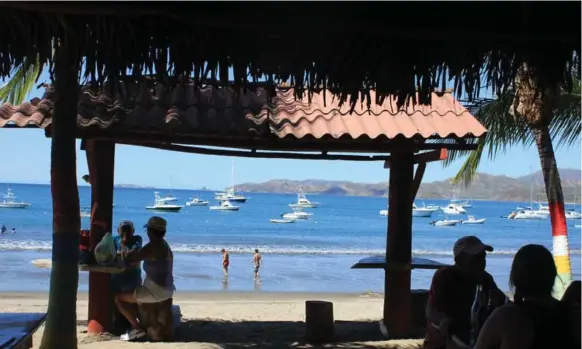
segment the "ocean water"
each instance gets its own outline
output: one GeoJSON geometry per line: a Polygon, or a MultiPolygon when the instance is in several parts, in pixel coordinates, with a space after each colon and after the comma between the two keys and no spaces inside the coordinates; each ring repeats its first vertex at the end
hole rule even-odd
{"type": "MultiPolygon", "coordinates": [[[[321,207],[309,210],[314,213],[312,219],[291,224],[272,224],[268,220],[290,210],[287,205],[296,199],[292,194],[251,194],[248,202],[237,212],[210,211],[207,207],[185,207],[181,212],[160,214],[169,221],[167,238],[175,253],[175,277],[177,291],[243,291],[352,292],[383,292],[383,270],[354,270],[349,268],[361,258],[385,252],[387,217],[379,216],[379,210],[386,208],[387,200],[383,198],[349,197],[310,195],[310,200],[321,202],[321,207]],[[264,266],[261,270],[262,284],[254,284],[251,261],[252,252],[257,247],[263,254],[264,266]],[[228,282],[223,282],[220,248],[225,248],[231,253],[231,263],[228,282]]],[[[427,218],[413,218],[413,255],[452,264],[452,245],[457,238],[466,235],[477,235],[485,242],[494,246],[496,250],[488,256],[488,270],[495,278],[501,289],[508,290],[508,275],[513,255],[520,246],[529,243],[537,243],[552,248],[550,221],[517,221],[500,218],[524,203],[475,201],[468,212],[478,218],[488,218],[484,225],[460,225],[453,227],[437,227],[429,225],[427,218]]],[[[33,259],[50,258],[51,251],[52,206],[49,186],[12,184],[11,187],[19,199],[34,204],[26,210],[0,209],[0,223],[5,224],[9,231],[14,227],[17,233],[0,236],[0,291],[48,291],[50,270],[38,268],[30,263],[33,259]]],[[[148,189],[115,188],[114,224],[126,219],[132,220],[138,228],[153,214],[143,208],[153,202],[153,191],[148,189]]],[[[575,279],[580,279],[580,228],[575,228],[581,221],[568,221],[573,273],[575,279]]],[[[412,288],[427,288],[434,272],[413,270],[412,275],[412,288]]],[[[213,193],[174,189],[173,193],[183,204],[189,197],[197,195],[213,202],[213,193]]],[[[90,188],[80,186],[81,207],[90,205],[90,188]]],[[[87,290],[88,274],[80,272],[79,291],[87,290]]],[[[426,204],[446,205],[445,200],[425,200],[426,204]]],[[[89,218],[82,218],[82,228],[89,228],[89,218]]],[[[136,231],[147,239],[141,227],[136,231]]],[[[439,217],[436,211],[433,217],[439,217]]]]}

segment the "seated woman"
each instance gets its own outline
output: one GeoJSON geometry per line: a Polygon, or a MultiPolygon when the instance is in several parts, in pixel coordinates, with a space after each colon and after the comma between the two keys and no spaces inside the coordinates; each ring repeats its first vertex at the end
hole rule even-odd
{"type": "MultiPolygon", "coordinates": [[[[118,236],[114,236],[114,243],[118,256],[124,258],[129,254],[141,248],[142,248],[143,242],[142,237],[135,234],[134,224],[130,221],[122,221],[117,228],[118,236]]],[[[113,294],[134,291],[137,286],[141,285],[141,269],[139,263],[128,269],[122,273],[118,274],[112,274],[112,279],[111,277],[113,292],[113,294]]]]}
{"type": "Polygon", "coordinates": [[[142,261],[146,277],[142,285],[139,285],[134,291],[119,293],[114,296],[114,300],[121,314],[128,320],[132,328],[125,334],[121,336],[121,340],[132,340],[145,336],[145,332],[140,328],[138,318],[135,307],[131,305],[138,303],[157,303],[170,299],[173,295],[174,290],[173,277],[173,254],[168,244],[164,238],[166,231],[167,223],[165,219],[155,216],[150,218],[145,226],[150,242],[140,249],[128,254],[125,258],[127,265],[135,265],[142,261]]]}
{"type": "Polygon", "coordinates": [[[474,349],[526,349],[549,348],[580,348],[580,326],[577,330],[573,328],[572,312],[561,302],[552,297],[552,292],[557,273],[556,267],[552,254],[544,247],[540,245],[525,245],[516,253],[511,267],[510,282],[514,290],[514,303],[503,306],[494,311],[484,324],[480,332],[474,349]]]}

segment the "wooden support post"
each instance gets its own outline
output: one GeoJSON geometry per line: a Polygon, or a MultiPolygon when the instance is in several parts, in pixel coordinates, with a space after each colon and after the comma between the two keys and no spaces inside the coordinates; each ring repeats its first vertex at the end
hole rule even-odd
{"type": "Polygon", "coordinates": [[[384,315],[384,324],[390,337],[395,338],[405,336],[409,333],[411,310],[411,259],[412,237],[412,193],[414,165],[414,154],[410,152],[399,152],[392,154],[390,170],[389,189],[389,211],[386,253],[385,286],[384,315]]]}
{"type": "Polygon", "coordinates": [[[332,342],[335,336],[333,306],[333,302],[321,301],[306,301],[305,336],[306,342],[314,344],[327,343],[332,342]]]}
{"type": "MultiPolygon", "coordinates": [[[[108,141],[87,140],[86,153],[89,170],[89,175],[91,187],[91,224],[90,247],[92,251],[107,232],[112,232],[112,218],[114,171],[115,143],[108,141]]],[[[89,277],[88,331],[88,333],[96,334],[111,330],[111,324],[112,320],[110,274],[90,272],[89,277]]]]}
{"type": "Polygon", "coordinates": [[[51,127],[52,131],[51,148],[51,190],[53,209],[53,231],[52,262],[48,308],[48,314],[40,348],[45,349],[59,348],[64,349],[77,349],[77,294],[79,274],[78,266],[79,256],[80,222],[80,210],[77,180],[76,157],[76,140],[78,88],[78,76],[80,68],[80,60],[77,37],[64,35],[55,39],[54,85],[55,91],[54,111],[51,127]]]}

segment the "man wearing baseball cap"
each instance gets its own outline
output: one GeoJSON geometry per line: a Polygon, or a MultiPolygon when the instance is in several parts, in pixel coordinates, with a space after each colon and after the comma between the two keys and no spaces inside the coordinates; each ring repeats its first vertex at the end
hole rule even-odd
{"type": "Polygon", "coordinates": [[[453,248],[454,265],[437,270],[434,275],[429,293],[426,312],[427,316],[427,332],[424,344],[424,349],[445,349],[447,345],[447,340],[451,339],[453,335],[468,344],[471,328],[471,309],[475,296],[477,285],[481,285],[485,293],[491,295],[491,306],[496,307],[504,304],[506,299],[505,295],[497,286],[491,275],[485,271],[486,265],[486,254],[493,251],[493,247],[484,243],[475,236],[465,236],[456,241],[453,248]]]}

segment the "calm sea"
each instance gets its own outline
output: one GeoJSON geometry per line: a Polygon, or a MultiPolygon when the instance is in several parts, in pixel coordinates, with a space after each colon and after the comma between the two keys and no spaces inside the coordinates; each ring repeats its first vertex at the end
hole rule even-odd
{"type": "MultiPolygon", "coordinates": [[[[250,200],[237,212],[210,211],[207,207],[185,207],[181,212],[161,214],[170,222],[167,238],[175,253],[175,270],[177,291],[209,291],[216,290],[251,291],[258,288],[265,291],[344,292],[383,291],[383,270],[353,270],[349,268],[360,259],[373,254],[381,254],[385,251],[387,218],[379,215],[379,210],[386,208],[387,200],[383,198],[349,197],[310,195],[310,199],[322,203],[319,208],[310,210],[315,214],[311,220],[288,224],[272,224],[268,220],[290,210],[287,205],[295,200],[295,195],[273,194],[249,194],[250,200]],[[261,271],[263,282],[259,287],[253,281],[251,253],[256,247],[264,254],[264,267],[261,271]],[[223,283],[220,248],[227,248],[231,254],[231,264],[228,284],[223,283]]],[[[427,218],[414,218],[413,231],[413,255],[448,263],[452,262],[452,245],[457,238],[466,235],[476,235],[496,249],[488,258],[488,268],[502,289],[508,290],[508,272],[515,251],[523,244],[536,243],[551,247],[550,221],[515,221],[500,218],[522,203],[475,201],[468,212],[478,218],[488,218],[484,225],[461,225],[454,227],[436,227],[429,225],[427,218]]],[[[33,204],[28,210],[0,209],[0,221],[10,230],[16,227],[17,233],[0,236],[0,291],[46,291],[49,287],[49,270],[32,266],[31,259],[50,258],[52,221],[50,189],[47,185],[14,185],[10,186],[19,199],[33,204]]],[[[152,213],[145,210],[145,206],[153,203],[153,191],[148,189],[134,189],[118,188],[115,192],[114,222],[127,219],[134,221],[136,227],[141,227],[152,213]]],[[[582,224],[578,221],[568,221],[574,278],[580,279],[580,229],[574,226],[582,224]]],[[[427,288],[433,273],[429,271],[413,271],[412,288],[427,288]]],[[[213,192],[174,190],[173,194],[182,203],[196,194],[213,202],[213,192]]],[[[80,187],[81,206],[90,206],[90,191],[88,187],[80,187]]],[[[87,273],[81,273],[79,290],[87,290],[87,273]]],[[[447,201],[425,200],[426,204],[444,205],[447,201]]],[[[89,228],[89,218],[84,218],[81,223],[84,228],[89,228]]]]}

